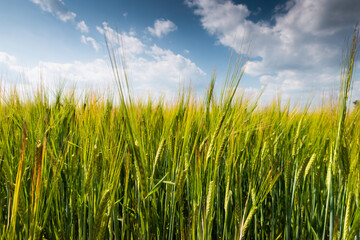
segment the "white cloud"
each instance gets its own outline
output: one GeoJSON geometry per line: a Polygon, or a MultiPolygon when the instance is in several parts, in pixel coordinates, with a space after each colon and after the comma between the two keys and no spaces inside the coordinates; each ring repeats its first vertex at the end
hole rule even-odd
{"type": "Polygon", "coordinates": [[[56,16],[62,21],[65,22],[70,21],[74,21],[76,16],[77,15],[73,12],[69,11],[62,0],[29,0],[32,2],[40,6],[40,8],[44,11],[51,13],[56,16]]]}
{"type": "Polygon", "coordinates": [[[160,38],[166,35],[170,32],[177,30],[177,26],[171,21],[169,20],[157,19],[154,24],[154,26],[153,28],[149,27],[147,28],[148,30],[152,35],[160,38]]]}
{"type": "Polygon", "coordinates": [[[63,78],[69,81],[80,83],[86,83],[101,84],[113,81],[110,73],[110,69],[106,61],[102,59],[96,59],[89,62],[84,62],[76,61],[68,63],[60,63],[44,62],[40,62],[38,66],[31,69],[30,73],[43,72],[48,75],[45,79],[53,79],[63,78]]]}
{"type": "Polygon", "coordinates": [[[146,53],[146,57],[130,58],[128,62],[130,76],[133,77],[135,85],[139,86],[138,90],[141,88],[145,89],[147,88],[155,90],[160,89],[175,90],[179,87],[179,83],[186,81],[191,81],[195,84],[204,80],[206,74],[194,63],[189,59],[179,54],[175,54],[170,50],[163,49],[154,44],[146,53]]]}
{"type": "Polygon", "coordinates": [[[115,31],[110,27],[109,26],[107,22],[103,22],[103,26],[101,27],[97,26],[96,28],[99,33],[104,35],[105,34],[107,39],[112,43],[117,43],[122,40],[123,46],[127,47],[126,48],[126,52],[129,54],[140,54],[144,52],[146,46],[137,38],[133,36],[135,35],[132,30],[130,33],[119,33],[115,31]]]}
{"type": "Polygon", "coordinates": [[[90,37],[85,37],[83,34],[81,37],[81,42],[85,44],[86,44],[90,43],[95,50],[98,51],[100,48],[99,44],[98,44],[94,38],[90,37]]]}
{"type": "MultiPolygon", "coordinates": [[[[15,58],[14,57],[9,61],[5,61],[9,70],[24,77],[25,82],[31,83],[29,87],[34,87],[42,81],[44,84],[52,89],[58,81],[64,81],[70,85],[77,85],[81,87],[88,85],[99,86],[101,87],[113,84],[113,78],[111,74],[111,70],[106,61],[102,59],[97,59],[87,62],[76,61],[67,63],[46,62],[40,61],[36,66],[30,67],[25,67],[16,62],[15,58]]],[[[7,82],[13,82],[15,81],[9,80],[7,82]]],[[[0,56],[4,56],[3,52],[0,56]]]]}
{"type": "MultiPolygon", "coordinates": [[[[166,93],[174,96],[181,84],[191,81],[192,86],[206,85],[205,73],[193,62],[187,58],[170,50],[161,48],[155,45],[151,46],[147,46],[139,39],[126,33],[117,33],[105,22],[102,27],[96,27],[99,32],[106,35],[113,45],[114,49],[117,53],[123,49],[126,56],[126,64],[125,68],[132,86],[138,96],[144,96],[148,93],[152,93],[153,97],[157,97],[162,93],[166,93]]],[[[48,86],[54,87],[59,80],[64,80],[71,85],[75,84],[79,87],[90,85],[102,89],[112,84],[114,80],[107,59],[96,59],[92,61],[86,62],[75,61],[66,63],[42,62],[33,67],[23,67],[17,63],[15,57],[11,56],[6,53],[0,53],[0,62],[5,62],[10,70],[17,73],[21,73],[31,85],[39,83],[41,77],[48,86]]],[[[86,44],[92,44],[96,42],[91,38],[83,35],[80,40],[86,44]]],[[[122,66],[119,66],[119,71],[122,72],[122,66]]]]}
{"type": "Polygon", "coordinates": [[[3,64],[9,65],[13,64],[17,61],[16,60],[15,56],[13,56],[5,52],[0,52],[0,63],[5,63],[3,64]]]}
{"type": "Polygon", "coordinates": [[[170,50],[161,48],[155,45],[150,47],[144,44],[140,39],[136,38],[134,33],[130,35],[129,33],[118,33],[111,28],[105,21],[102,27],[97,27],[98,32],[105,35],[113,45],[115,50],[118,49],[120,52],[123,47],[126,59],[126,68],[135,89],[139,93],[145,94],[151,92],[154,94],[158,94],[161,92],[173,93],[178,88],[180,83],[187,81],[192,81],[192,84],[198,86],[203,83],[206,75],[196,64],[189,59],[179,54],[176,54],[170,50]]]}
{"type": "Polygon", "coordinates": [[[186,0],[187,5],[194,9],[195,14],[199,15],[203,28],[213,35],[217,37],[219,43],[232,48],[237,51],[241,48],[241,39],[251,38],[251,55],[261,60],[251,61],[246,66],[246,73],[260,78],[261,84],[266,84],[270,88],[283,91],[286,95],[290,92],[313,91],[310,89],[317,89],[321,91],[329,86],[334,79],[338,81],[338,75],[340,68],[341,55],[345,36],[351,36],[354,24],[360,19],[360,0],[289,0],[285,5],[276,7],[276,13],[273,17],[274,25],[264,21],[253,22],[248,17],[252,14],[245,4],[236,4],[229,0],[220,1],[216,0],[186,0]]]}
{"type": "Polygon", "coordinates": [[[11,68],[15,63],[16,65],[16,57],[9,54],[5,52],[0,52],[0,93],[1,91],[1,87],[2,83],[6,81],[6,82],[11,83],[18,82],[20,76],[22,75],[17,72],[12,70],[11,68]]]}
{"type": "Polygon", "coordinates": [[[89,33],[89,31],[88,27],[84,21],[79,21],[81,22],[78,22],[76,27],[83,33],[89,33]]]}

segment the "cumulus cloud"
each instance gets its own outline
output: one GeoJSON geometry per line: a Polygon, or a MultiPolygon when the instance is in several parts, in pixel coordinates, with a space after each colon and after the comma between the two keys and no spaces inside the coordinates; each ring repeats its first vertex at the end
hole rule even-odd
{"type": "Polygon", "coordinates": [[[115,31],[105,21],[101,27],[97,27],[98,32],[105,35],[113,45],[119,51],[123,50],[126,56],[126,68],[135,89],[139,93],[143,93],[145,94],[151,92],[158,94],[161,92],[172,92],[178,88],[180,83],[186,81],[190,81],[197,86],[204,82],[206,74],[193,62],[189,59],[168,49],[164,49],[156,45],[150,46],[145,45],[142,41],[133,34],[123,32],[119,33],[115,31]]]}
{"type": "Polygon", "coordinates": [[[0,52],[0,63],[2,63],[8,65],[14,64],[16,61],[16,60],[15,56],[13,56],[5,52],[0,52]]]}
{"type": "Polygon", "coordinates": [[[77,23],[76,28],[78,29],[83,33],[89,33],[89,31],[88,27],[84,21],[81,21],[77,23]]]}
{"type": "Polygon", "coordinates": [[[96,59],[89,62],[84,62],[76,61],[68,63],[41,62],[35,67],[29,68],[26,74],[31,82],[36,82],[39,80],[35,77],[40,73],[42,73],[43,77],[46,81],[53,81],[60,78],[64,79],[72,83],[88,83],[97,85],[106,82],[110,83],[112,79],[111,77],[110,70],[105,60],[101,59],[96,59]]]}
{"type": "Polygon", "coordinates": [[[40,84],[45,87],[48,92],[57,92],[59,86],[63,86],[67,89],[76,87],[77,97],[85,90],[83,89],[91,88],[101,93],[109,93],[108,89],[114,89],[114,82],[111,70],[106,60],[100,58],[89,61],[74,61],[65,63],[40,61],[35,66],[24,66],[18,62],[14,56],[4,52],[0,52],[0,88],[6,92],[15,89],[19,92],[21,97],[31,96],[40,84]]]}
{"type": "Polygon", "coordinates": [[[274,23],[263,21],[254,22],[249,19],[251,12],[245,4],[237,4],[230,0],[221,1],[215,0],[186,0],[187,5],[194,9],[194,13],[200,17],[203,28],[216,37],[219,43],[238,51],[243,38],[250,38],[252,48],[251,55],[257,59],[248,63],[246,73],[254,76],[258,76],[262,84],[288,93],[297,90],[298,93],[307,89],[323,89],[337,79],[340,68],[341,55],[345,37],[351,36],[354,25],[360,18],[360,1],[354,0],[289,0],[285,5],[275,7],[274,23]]]}
{"type": "MultiPolygon", "coordinates": [[[[119,53],[124,50],[126,57],[126,66],[124,66],[132,86],[138,96],[144,96],[151,92],[155,97],[162,93],[173,94],[183,83],[191,81],[192,86],[206,85],[205,73],[193,62],[189,59],[168,49],[164,49],[156,45],[149,46],[144,44],[141,40],[125,32],[119,34],[111,28],[106,22],[101,27],[97,27],[98,31],[106,36],[113,45],[115,52],[119,53]]],[[[5,63],[8,69],[16,73],[22,74],[30,85],[35,86],[42,78],[46,86],[54,87],[59,80],[65,80],[68,84],[72,85],[76,84],[77,87],[86,86],[96,86],[97,89],[103,89],[114,83],[112,73],[107,60],[101,58],[86,62],[76,61],[64,63],[48,62],[41,61],[36,66],[30,67],[23,67],[17,63],[16,58],[6,53],[0,52],[0,63],[5,63]]],[[[82,35],[81,40],[84,44],[91,44],[96,49],[97,44],[94,39],[82,35]]],[[[122,66],[119,66],[119,72],[122,72],[122,66]]]]}
{"type": "Polygon", "coordinates": [[[62,21],[65,22],[70,21],[74,21],[76,14],[73,12],[69,11],[62,0],[29,0],[32,2],[40,6],[40,8],[44,11],[51,13],[56,16],[62,21]]]}
{"type": "Polygon", "coordinates": [[[13,69],[11,69],[14,64],[16,64],[16,57],[5,52],[0,52],[0,90],[5,81],[8,83],[11,83],[18,82],[20,76],[21,78],[21,73],[20,75],[17,71],[13,71],[13,69]]]}
{"type": "Polygon", "coordinates": [[[81,42],[85,44],[86,44],[90,43],[93,48],[97,51],[101,48],[100,47],[99,45],[94,38],[90,37],[85,37],[83,34],[81,37],[81,42]]]}
{"type": "Polygon", "coordinates": [[[146,56],[144,57],[129,59],[128,66],[129,64],[130,75],[136,80],[136,84],[146,89],[150,88],[154,90],[167,88],[169,90],[176,90],[180,83],[187,81],[192,81],[195,85],[203,80],[206,74],[193,62],[189,59],[179,54],[176,54],[170,50],[161,48],[156,45],[152,45],[146,52],[146,56]]]}
{"type": "Polygon", "coordinates": [[[124,32],[120,33],[116,31],[110,27],[109,26],[107,22],[103,22],[102,27],[98,26],[96,28],[99,33],[105,35],[109,42],[113,43],[117,43],[120,41],[122,42],[123,46],[125,46],[128,54],[140,54],[144,52],[145,48],[145,44],[142,43],[140,39],[136,38],[132,32],[128,33],[124,32]]]}
{"type": "Polygon", "coordinates": [[[149,27],[147,28],[151,35],[161,38],[162,37],[170,32],[177,30],[177,27],[172,21],[168,20],[161,19],[157,19],[154,23],[154,27],[149,27]]]}
{"type": "MultiPolygon", "coordinates": [[[[110,86],[113,82],[110,68],[104,59],[97,59],[87,62],[76,61],[65,63],[47,62],[41,61],[33,67],[24,67],[16,61],[15,57],[11,56],[11,59],[6,58],[4,62],[8,65],[8,70],[20,75],[25,79],[22,79],[30,85],[29,87],[34,87],[41,82],[46,86],[52,88],[60,81],[64,81],[71,86],[75,85],[82,86],[110,86]]],[[[0,53],[0,62],[2,56],[9,54],[0,53]]]]}

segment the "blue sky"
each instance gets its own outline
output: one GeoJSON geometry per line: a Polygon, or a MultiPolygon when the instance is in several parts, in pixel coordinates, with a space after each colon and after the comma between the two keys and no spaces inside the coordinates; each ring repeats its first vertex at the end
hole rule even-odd
{"type": "MultiPolygon", "coordinates": [[[[239,51],[241,39],[250,39],[251,58],[247,65],[245,74],[240,86],[247,94],[257,94],[265,86],[263,101],[268,102],[280,92],[284,98],[307,99],[311,96],[320,96],[328,93],[339,81],[341,56],[345,38],[351,37],[354,26],[360,19],[360,1],[356,0],[246,0],[155,0],[151,1],[137,0],[90,0],[86,1],[72,0],[1,0],[0,5],[0,82],[4,89],[15,84],[25,89],[33,87],[42,82],[50,88],[55,88],[64,80],[69,87],[76,85],[80,89],[91,87],[95,89],[112,89],[113,82],[104,39],[104,34],[114,42],[116,50],[121,47],[116,41],[117,37],[122,39],[127,62],[127,71],[136,94],[140,96],[165,94],[174,95],[181,84],[190,82],[198,96],[207,88],[213,71],[217,71],[217,86],[220,87],[224,78],[231,51],[239,51]]],[[[353,94],[354,98],[360,96],[360,81],[355,79],[353,94]]]]}

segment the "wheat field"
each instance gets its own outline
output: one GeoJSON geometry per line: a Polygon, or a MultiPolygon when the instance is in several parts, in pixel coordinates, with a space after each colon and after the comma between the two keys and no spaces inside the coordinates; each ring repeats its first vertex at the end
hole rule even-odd
{"type": "Polygon", "coordinates": [[[109,98],[92,94],[80,101],[73,92],[65,93],[59,90],[52,102],[44,89],[40,89],[34,97],[25,99],[15,91],[0,100],[0,233],[1,239],[320,239],[359,239],[360,219],[360,162],[360,108],[349,109],[349,99],[356,59],[359,35],[356,29],[353,38],[343,60],[339,99],[333,104],[323,104],[320,108],[295,107],[275,101],[265,107],[259,107],[258,102],[235,93],[246,66],[246,59],[237,59],[219,96],[214,95],[215,75],[211,81],[206,96],[196,100],[190,91],[180,91],[177,100],[170,104],[162,100],[137,101],[127,92],[129,83],[117,71],[118,63],[109,50],[119,94],[119,105],[109,98]]]}

